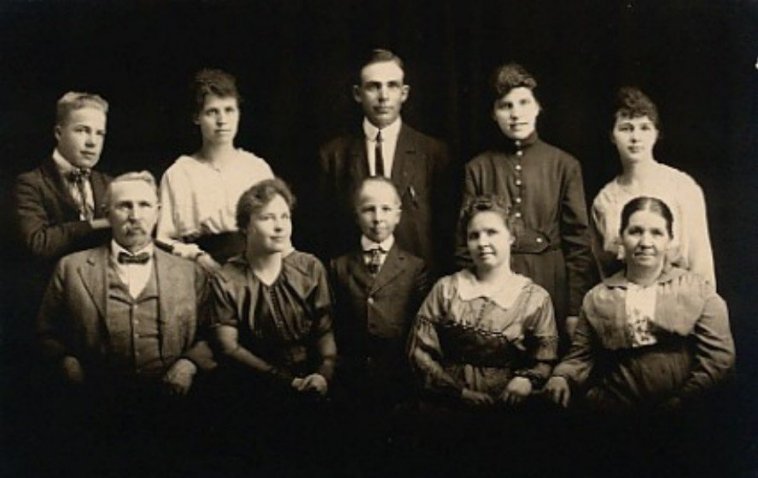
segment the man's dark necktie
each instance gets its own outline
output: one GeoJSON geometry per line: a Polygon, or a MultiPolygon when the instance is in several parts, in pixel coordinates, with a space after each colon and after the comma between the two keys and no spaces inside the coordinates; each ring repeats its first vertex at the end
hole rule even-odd
{"type": "Polygon", "coordinates": [[[367,265],[369,273],[373,275],[379,274],[378,273],[382,264],[382,256],[384,252],[381,247],[377,247],[366,251],[369,256],[369,261],[367,265]]]}
{"type": "Polygon", "coordinates": [[[87,190],[86,186],[90,176],[91,172],[89,169],[82,169],[78,168],[73,170],[68,174],[68,178],[77,188],[79,196],[77,203],[81,217],[90,222],[94,217],[94,212],[88,204],[87,197],[87,190]]]}
{"type": "Polygon", "coordinates": [[[374,170],[376,176],[384,176],[384,164],[382,148],[382,143],[381,130],[378,130],[376,137],[375,152],[375,172],[374,170]]]}
{"type": "Polygon", "coordinates": [[[145,264],[150,260],[150,255],[148,252],[144,252],[134,255],[121,251],[118,255],[118,262],[122,264],[145,264]]]}

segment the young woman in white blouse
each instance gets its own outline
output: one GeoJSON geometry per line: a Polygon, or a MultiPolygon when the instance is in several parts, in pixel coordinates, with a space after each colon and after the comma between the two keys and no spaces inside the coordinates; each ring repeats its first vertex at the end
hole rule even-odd
{"type": "Polygon", "coordinates": [[[202,138],[202,147],[193,154],[180,156],[164,174],[161,183],[161,213],[157,228],[158,240],[168,245],[174,254],[197,261],[206,271],[215,272],[229,258],[240,253],[244,248],[244,241],[237,231],[235,219],[235,208],[240,195],[251,186],[265,179],[273,179],[273,173],[266,161],[234,145],[239,123],[241,99],[233,76],[221,70],[204,69],[195,74],[193,87],[196,104],[193,121],[199,127],[202,138]]]}
{"type": "Polygon", "coordinates": [[[663,200],[670,207],[673,214],[673,242],[669,248],[669,259],[671,264],[697,273],[712,285],[716,286],[713,258],[709,236],[704,195],[698,184],[687,174],[670,166],[660,163],[654,158],[653,149],[659,137],[660,122],[656,106],[642,91],[632,87],[624,87],[619,90],[611,138],[618,150],[622,168],[622,172],[602,189],[594,199],[591,210],[591,228],[593,232],[593,252],[599,264],[603,278],[609,277],[622,268],[624,259],[619,234],[619,220],[623,206],[632,199],[639,196],[649,196],[663,200]]]}

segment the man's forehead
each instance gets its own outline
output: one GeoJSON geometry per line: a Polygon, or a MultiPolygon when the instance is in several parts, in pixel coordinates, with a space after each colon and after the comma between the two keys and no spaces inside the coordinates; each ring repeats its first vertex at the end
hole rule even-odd
{"type": "Polygon", "coordinates": [[[90,123],[94,123],[104,126],[107,120],[107,117],[104,111],[98,108],[91,106],[87,106],[70,111],[63,120],[63,124],[90,123]]]}
{"type": "Polygon", "coordinates": [[[404,71],[395,61],[383,61],[381,62],[375,62],[364,66],[361,72],[361,78],[363,82],[372,81],[388,81],[397,80],[402,81],[404,77],[404,71]]]}
{"type": "Polygon", "coordinates": [[[148,200],[155,203],[157,199],[156,191],[147,183],[141,180],[126,180],[113,183],[111,186],[111,195],[114,199],[127,200],[148,200]]]}

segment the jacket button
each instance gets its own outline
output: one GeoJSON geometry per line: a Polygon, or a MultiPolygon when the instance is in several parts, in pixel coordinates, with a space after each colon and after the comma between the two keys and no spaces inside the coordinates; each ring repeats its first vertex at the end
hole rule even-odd
{"type": "Polygon", "coordinates": [[[369,304],[373,304],[374,302],[374,298],[370,296],[369,296],[367,300],[367,301],[369,304]]]}
{"type": "Polygon", "coordinates": [[[537,239],[536,237],[536,242],[538,243],[542,243],[543,241],[544,240],[540,237],[538,237],[537,239]]]}

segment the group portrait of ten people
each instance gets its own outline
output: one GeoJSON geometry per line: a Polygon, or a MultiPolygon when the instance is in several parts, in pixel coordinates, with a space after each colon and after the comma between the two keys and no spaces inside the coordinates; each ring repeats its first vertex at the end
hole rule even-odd
{"type": "Polygon", "coordinates": [[[541,108],[534,92],[538,82],[522,67],[511,63],[498,68],[493,77],[492,117],[503,133],[502,142],[466,164],[461,217],[457,228],[449,207],[451,167],[446,146],[403,123],[399,113],[410,92],[400,58],[386,50],[374,50],[361,66],[352,94],[366,115],[357,133],[328,142],[320,149],[321,237],[313,240],[319,256],[330,260],[328,269],[315,256],[295,250],[291,244],[293,195],[262,159],[235,147],[240,98],[232,75],[216,70],[202,70],[195,78],[195,121],[203,140],[197,153],[180,157],[163,175],[159,197],[149,174],[132,172],[115,180],[94,170],[104,142],[107,103],[96,95],[69,92],[59,100],[54,153],[39,169],[18,177],[15,192],[19,234],[30,254],[50,267],[62,257],[49,282],[36,322],[43,349],[69,381],[118,377],[126,382],[162,384],[172,391],[186,393],[194,373],[214,367],[255,387],[245,389],[264,402],[281,403],[281,397],[327,395],[334,385],[373,404],[438,393],[474,404],[519,403],[547,381],[547,394],[560,404],[568,403],[567,384],[580,391],[590,365],[576,366],[576,357],[606,349],[623,376],[623,364],[642,347],[656,362],[677,365],[655,368],[667,386],[650,390],[638,387],[623,398],[630,404],[669,403],[720,382],[732,366],[734,351],[724,304],[715,292],[711,255],[700,188],[689,177],[651,158],[659,123],[654,103],[637,89],[621,90],[612,133],[625,171],[600,193],[588,217],[579,161],[537,137],[536,124],[541,108]],[[687,185],[698,204],[657,201],[663,171],[687,185]],[[615,188],[627,195],[652,196],[653,204],[628,212],[615,188]],[[609,249],[624,267],[597,271],[609,249]],[[615,306],[597,307],[601,287],[611,288],[615,306]],[[431,281],[450,269],[454,256],[462,269],[431,286],[431,281]],[[551,378],[551,370],[559,358],[559,338],[569,353],[551,378]],[[671,305],[665,293],[688,304],[687,310],[671,305]],[[599,271],[604,280],[589,295],[599,271]],[[151,239],[156,222],[158,242],[151,239]]]}

